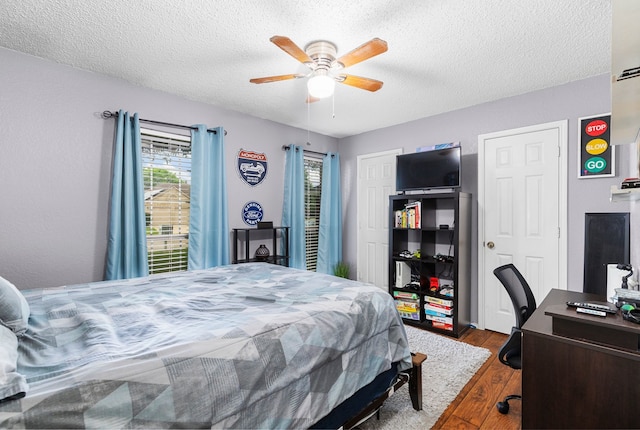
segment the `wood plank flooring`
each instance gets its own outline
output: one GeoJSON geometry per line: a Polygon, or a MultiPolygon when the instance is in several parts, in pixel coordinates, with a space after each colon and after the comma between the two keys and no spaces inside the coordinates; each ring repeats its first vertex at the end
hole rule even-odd
{"type": "Polygon", "coordinates": [[[497,357],[497,352],[507,337],[503,334],[485,330],[469,329],[457,340],[489,349],[493,354],[467,384],[434,425],[433,429],[488,429],[521,430],[521,400],[515,400],[509,401],[510,409],[507,415],[500,414],[495,405],[507,395],[512,394],[521,394],[521,372],[512,369],[500,362],[497,357]]]}

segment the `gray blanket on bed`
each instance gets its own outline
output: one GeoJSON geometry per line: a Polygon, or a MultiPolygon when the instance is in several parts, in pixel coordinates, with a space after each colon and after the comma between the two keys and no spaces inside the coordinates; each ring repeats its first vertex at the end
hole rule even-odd
{"type": "Polygon", "coordinates": [[[251,263],[198,271],[23,292],[32,308],[28,331],[19,343],[18,371],[26,376],[30,388],[25,398],[0,404],[0,427],[99,428],[169,427],[210,428],[307,428],[398,360],[402,369],[410,368],[411,360],[404,329],[390,295],[373,286],[329,276],[262,263],[251,263]]]}

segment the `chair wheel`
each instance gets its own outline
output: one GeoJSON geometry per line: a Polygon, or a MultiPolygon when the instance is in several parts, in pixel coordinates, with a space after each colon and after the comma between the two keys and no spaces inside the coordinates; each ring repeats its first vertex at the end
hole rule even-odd
{"type": "Polygon", "coordinates": [[[498,410],[501,414],[507,414],[509,411],[509,406],[508,402],[504,401],[504,402],[501,401],[496,404],[496,406],[498,410]]]}

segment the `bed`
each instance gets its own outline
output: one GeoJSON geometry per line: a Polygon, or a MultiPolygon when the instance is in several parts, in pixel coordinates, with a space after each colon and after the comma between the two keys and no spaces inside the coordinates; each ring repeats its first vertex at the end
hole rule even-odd
{"type": "Polygon", "coordinates": [[[399,382],[395,375],[411,369],[412,360],[404,328],[390,296],[372,285],[265,263],[247,263],[119,281],[106,281],[47,289],[14,291],[0,285],[0,361],[0,428],[125,428],[142,427],[165,428],[308,428],[335,414],[340,407],[364,391],[365,404],[381,393],[366,393],[366,388],[383,379],[382,385],[399,382]]]}

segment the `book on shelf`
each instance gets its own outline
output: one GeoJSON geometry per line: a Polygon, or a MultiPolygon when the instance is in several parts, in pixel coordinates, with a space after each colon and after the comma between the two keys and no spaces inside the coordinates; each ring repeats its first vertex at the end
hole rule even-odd
{"type": "Polygon", "coordinates": [[[448,315],[441,313],[437,311],[434,311],[430,309],[425,309],[425,315],[437,317],[447,317],[448,315]]]}
{"type": "Polygon", "coordinates": [[[453,300],[444,299],[436,297],[430,296],[425,296],[425,300],[428,302],[435,304],[451,307],[453,306],[453,300]]]}
{"type": "Polygon", "coordinates": [[[401,318],[414,320],[419,321],[420,319],[420,317],[419,312],[408,312],[398,311],[401,318]]]}
{"type": "Polygon", "coordinates": [[[418,301],[400,300],[396,300],[395,304],[397,309],[400,311],[406,312],[410,312],[419,311],[420,307],[418,301]]]}
{"type": "Polygon", "coordinates": [[[448,324],[436,321],[432,321],[432,327],[450,331],[453,331],[453,326],[452,324],[448,324]]]}
{"type": "Polygon", "coordinates": [[[450,316],[453,314],[453,310],[451,307],[447,307],[441,306],[434,304],[427,304],[429,303],[425,304],[425,313],[436,316],[450,316]]]}
{"type": "Polygon", "coordinates": [[[427,302],[425,304],[429,305],[432,309],[437,310],[441,312],[451,311],[454,308],[451,306],[435,303],[427,302]]]}
{"type": "Polygon", "coordinates": [[[394,289],[393,294],[394,298],[405,299],[415,300],[419,300],[419,295],[416,293],[409,292],[403,291],[395,291],[394,289]]]}
{"type": "Polygon", "coordinates": [[[417,229],[421,228],[421,204],[420,200],[415,202],[410,202],[405,205],[404,209],[395,211],[394,217],[395,219],[394,224],[396,228],[406,228],[417,229]]]}
{"type": "Polygon", "coordinates": [[[453,325],[453,318],[451,317],[444,317],[425,314],[425,318],[431,321],[440,322],[440,323],[449,324],[453,325]]]}
{"type": "MultiPolygon", "coordinates": [[[[394,294],[395,298],[395,306],[398,312],[402,318],[416,320],[420,320],[420,301],[418,295],[412,295],[417,299],[413,299],[405,297],[399,297],[394,294]]],[[[403,292],[394,291],[394,293],[401,293],[403,292]]],[[[413,294],[412,292],[407,294],[413,294]]]]}
{"type": "Polygon", "coordinates": [[[407,211],[409,215],[409,221],[408,228],[421,228],[421,201],[414,201],[416,202],[411,202],[405,205],[405,211],[407,211]]]}

